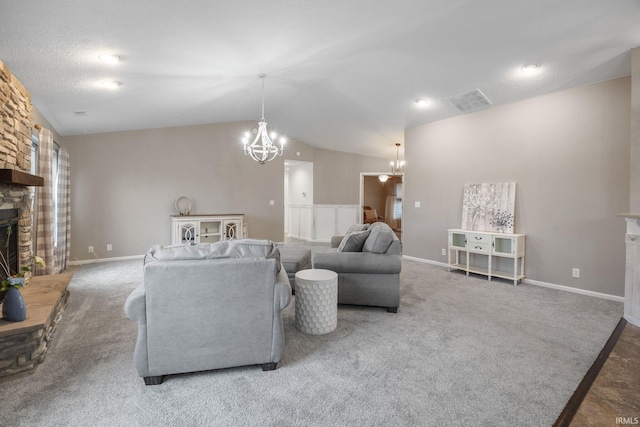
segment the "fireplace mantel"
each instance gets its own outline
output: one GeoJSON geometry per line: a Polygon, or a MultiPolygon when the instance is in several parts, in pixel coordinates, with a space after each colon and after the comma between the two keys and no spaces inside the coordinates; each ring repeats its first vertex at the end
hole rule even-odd
{"type": "Polygon", "coordinates": [[[38,176],[32,175],[28,173],[17,170],[11,169],[0,169],[0,184],[8,184],[26,186],[44,186],[44,178],[38,176]]]}

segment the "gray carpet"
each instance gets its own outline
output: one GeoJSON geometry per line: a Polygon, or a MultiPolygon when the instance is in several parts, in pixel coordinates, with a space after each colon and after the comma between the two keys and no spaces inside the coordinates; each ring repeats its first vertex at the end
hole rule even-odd
{"type": "Polygon", "coordinates": [[[337,330],[325,336],[304,335],[294,327],[294,300],[284,312],[286,343],[285,355],[276,371],[264,372],[257,366],[171,376],[160,386],[146,386],[135,372],[132,362],[137,326],[123,314],[124,300],[142,278],[141,260],[84,265],[71,280],[69,304],[44,363],[33,374],[0,383],[0,426],[460,426],[551,426],[597,356],[622,314],[623,304],[529,285],[512,286],[507,282],[487,280],[412,261],[404,261],[401,277],[401,307],[396,315],[382,309],[339,306],[337,330]]]}

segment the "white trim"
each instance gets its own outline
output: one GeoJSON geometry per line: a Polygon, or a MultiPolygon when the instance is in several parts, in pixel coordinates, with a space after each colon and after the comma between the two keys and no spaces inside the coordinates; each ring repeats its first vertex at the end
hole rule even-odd
{"type": "Polygon", "coordinates": [[[293,238],[310,242],[327,243],[331,241],[331,236],[343,234],[347,227],[342,219],[346,217],[340,215],[346,211],[347,215],[351,216],[350,211],[353,211],[353,216],[348,222],[348,226],[358,221],[358,205],[352,204],[290,204],[285,208],[288,209],[289,229],[286,236],[293,238]],[[325,215],[322,219],[329,219],[324,225],[328,224],[332,222],[332,228],[328,237],[327,226],[323,230],[319,230],[320,215],[321,210],[325,215]],[[308,223],[303,226],[302,215],[304,215],[308,223]],[[296,210],[296,215],[292,214],[296,210]]]}
{"type": "Polygon", "coordinates": [[[133,256],[116,257],[108,258],[103,258],[84,260],[77,260],[68,262],[69,265],[82,265],[98,263],[106,262],[119,261],[137,259],[143,259],[145,255],[135,255],[133,256]]]}
{"type": "Polygon", "coordinates": [[[564,291],[589,296],[595,297],[608,300],[619,302],[624,302],[624,297],[592,291],[561,285],[539,281],[525,278],[523,283],[564,291]]]}
{"type": "MultiPolygon", "coordinates": [[[[624,302],[624,297],[592,291],[545,282],[525,278],[523,282],[531,285],[544,287],[562,291],[574,293],[609,300],[619,302],[624,302]]],[[[401,256],[405,259],[443,267],[448,268],[448,264],[436,261],[404,255],[403,256],[401,256]]]]}
{"type": "Polygon", "coordinates": [[[448,264],[447,263],[430,260],[406,255],[402,255],[402,258],[414,261],[428,264],[447,268],[448,264]]]}
{"type": "Polygon", "coordinates": [[[627,320],[627,321],[635,326],[636,326],[640,327],[640,319],[638,319],[630,315],[624,315],[625,320],[627,320]]]}

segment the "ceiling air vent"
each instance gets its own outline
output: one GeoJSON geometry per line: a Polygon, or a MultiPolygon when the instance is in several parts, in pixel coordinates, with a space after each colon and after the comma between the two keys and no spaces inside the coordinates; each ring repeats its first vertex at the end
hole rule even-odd
{"type": "Polygon", "coordinates": [[[466,113],[473,112],[488,108],[492,105],[491,101],[478,89],[470,91],[447,99],[461,112],[466,113]]]}
{"type": "Polygon", "coordinates": [[[87,112],[85,111],[73,111],[73,115],[76,117],[85,117],[87,116],[87,112]]]}

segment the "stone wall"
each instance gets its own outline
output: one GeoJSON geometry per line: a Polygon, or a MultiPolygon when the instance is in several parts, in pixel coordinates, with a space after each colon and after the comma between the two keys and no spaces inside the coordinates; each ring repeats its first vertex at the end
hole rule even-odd
{"type": "MultiPolygon", "coordinates": [[[[12,169],[26,172],[30,172],[31,160],[31,137],[33,128],[31,112],[33,108],[30,95],[21,83],[11,73],[5,65],[0,61],[0,168],[12,169]]],[[[10,185],[0,183],[0,209],[18,209],[20,218],[20,239],[19,243],[20,266],[24,266],[30,263],[32,252],[32,236],[31,203],[33,188],[29,187],[10,185]]]]}

